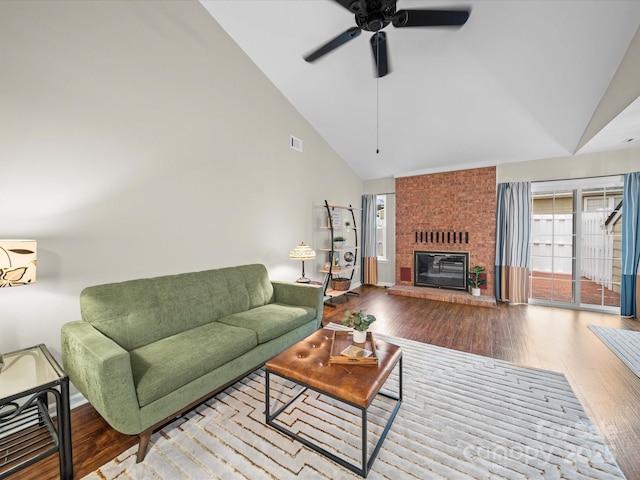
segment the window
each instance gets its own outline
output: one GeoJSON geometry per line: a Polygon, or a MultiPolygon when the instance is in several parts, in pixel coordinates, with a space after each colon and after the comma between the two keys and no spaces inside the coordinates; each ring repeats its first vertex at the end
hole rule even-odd
{"type": "Polygon", "coordinates": [[[377,224],[376,235],[376,252],[378,260],[387,260],[387,244],[386,240],[387,236],[386,211],[386,205],[387,199],[386,195],[377,195],[376,204],[376,220],[377,224]]]}
{"type": "Polygon", "coordinates": [[[614,309],[620,307],[621,253],[621,206],[623,180],[621,176],[560,181],[532,183],[531,267],[531,299],[538,302],[570,305],[593,309],[614,309]]]}

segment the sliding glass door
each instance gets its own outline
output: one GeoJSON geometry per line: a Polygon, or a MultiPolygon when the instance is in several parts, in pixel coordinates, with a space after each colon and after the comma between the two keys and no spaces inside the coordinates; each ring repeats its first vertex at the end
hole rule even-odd
{"type": "Polygon", "coordinates": [[[565,181],[532,183],[531,267],[531,303],[562,305],[577,308],[605,310],[618,310],[620,305],[621,255],[620,243],[622,204],[622,176],[565,181]]]}
{"type": "Polygon", "coordinates": [[[581,255],[580,288],[580,299],[583,304],[615,307],[620,308],[621,260],[622,197],[622,183],[618,185],[599,188],[582,188],[581,255]]]}
{"type": "Polygon", "coordinates": [[[532,184],[531,263],[531,298],[545,302],[557,302],[570,303],[574,301],[575,284],[573,276],[575,258],[574,250],[575,238],[574,220],[575,216],[575,203],[573,190],[563,188],[559,185],[540,189],[540,185],[532,184]]]}

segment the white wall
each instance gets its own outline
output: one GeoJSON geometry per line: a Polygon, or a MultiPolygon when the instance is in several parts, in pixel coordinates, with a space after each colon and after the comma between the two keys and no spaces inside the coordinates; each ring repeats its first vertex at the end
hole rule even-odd
{"type": "Polygon", "coordinates": [[[531,161],[520,162],[498,165],[496,174],[498,183],[524,181],[545,181],[565,179],[572,179],[622,174],[640,171],[640,148],[605,152],[531,161]]]}
{"type": "MultiPolygon", "coordinates": [[[[87,285],[255,262],[265,263],[273,279],[295,280],[300,274],[300,263],[288,259],[289,250],[301,241],[311,242],[324,199],[334,203],[360,205],[363,183],[240,50],[197,1],[54,2],[33,0],[26,2],[0,2],[0,196],[0,238],[35,238],[38,242],[38,281],[33,285],[0,290],[0,352],[45,342],[59,359],[61,324],[80,318],[79,293],[87,285]],[[290,133],[304,140],[304,154],[288,148],[290,133]]],[[[306,262],[306,273],[313,279],[321,280],[314,262],[306,262]]]]}

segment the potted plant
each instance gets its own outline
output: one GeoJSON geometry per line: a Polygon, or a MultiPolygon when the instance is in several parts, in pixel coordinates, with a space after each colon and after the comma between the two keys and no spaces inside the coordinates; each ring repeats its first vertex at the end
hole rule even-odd
{"type": "Polygon", "coordinates": [[[354,343],[364,343],[366,340],[366,334],[369,327],[376,319],[372,314],[366,314],[361,310],[357,312],[346,311],[342,321],[342,325],[353,328],[353,339],[354,343]]]}
{"type": "Polygon", "coordinates": [[[334,247],[335,249],[339,249],[342,248],[342,247],[346,241],[346,238],[342,236],[335,236],[333,240],[334,247]]]}
{"type": "Polygon", "coordinates": [[[483,266],[476,265],[469,271],[467,273],[468,282],[471,286],[473,296],[480,296],[480,286],[486,284],[486,279],[482,278],[482,274],[485,270],[483,266]]]}

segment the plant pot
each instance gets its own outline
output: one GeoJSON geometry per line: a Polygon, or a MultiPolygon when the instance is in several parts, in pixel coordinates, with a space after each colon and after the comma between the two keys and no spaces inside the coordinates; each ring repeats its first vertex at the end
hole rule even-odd
{"type": "Polygon", "coordinates": [[[367,331],[362,331],[354,330],[353,333],[353,342],[356,343],[364,343],[366,340],[367,335],[367,331]]]}
{"type": "Polygon", "coordinates": [[[473,296],[480,296],[480,288],[472,288],[471,291],[473,296]]]}
{"type": "Polygon", "coordinates": [[[338,250],[342,248],[346,242],[344,241],[333,241],[334,249],[338,250]]]}

